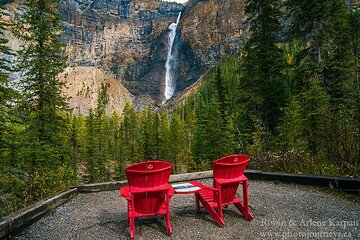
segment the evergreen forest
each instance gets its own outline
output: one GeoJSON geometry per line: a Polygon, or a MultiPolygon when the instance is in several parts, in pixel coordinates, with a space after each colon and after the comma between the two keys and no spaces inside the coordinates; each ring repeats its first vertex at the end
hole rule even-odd
{"type": "MultiPolygon", "coordinates": [[[[64,53],[64,45],[58,40],[62,30],[59,22],[61,18],[56,0],[28,0],[25,4],[28,9],[17,22],[10,23],[0,21],[0,217],[11,213],[18,209],[79,184],[125,179],[124,168],[130,164],[151,159],[160,159],[173,163],[173,173],[177,173],[210,170],[212,161],[223,156],[236,153],[246,153],[252,158],[248,168],[268,171],[335,176],[360,177],[360,81],[359,77],[360,31],[360,10],[346,0],[246,0],[247,20],[251,33],[239,54],[222,60],[201,79],[200,87],[185,100],[171,109],[155,111],[153,105],[142,111],[135,111],[131,104],[127,103],[122,116],[115,112],[111,116],[104,114],[108,98],[105,84],[100,90],[96,108],[91,110],[87,116],[75,116],[67,105],[68,99],[61,94],[65,83],[58,78],[67,65],[67,57],[64,53]],[[17,38],[26,43],[20,51],[14,51],[8,47],[4,29],[10,30],[17,38]],[[24,76],[14,85],[9,82],[9,72],[21,72],[24,76]],[[9,63],[7,55],[16,55],[17,63],[9,63]]],[[[2,6],[0,16],[7,14],[2,6]]]]}

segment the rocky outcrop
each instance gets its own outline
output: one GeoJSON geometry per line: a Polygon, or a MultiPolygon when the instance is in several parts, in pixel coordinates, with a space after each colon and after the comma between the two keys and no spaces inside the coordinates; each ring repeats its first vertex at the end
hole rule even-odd
{"type": "Polygon", "coordinates": [[[106,86],[106,90],[108,99],[108,103],[105,110],[108,115],[112,114],[115,111],[121,114],[125,106],[126,102],[132,102],[132,95],[127,90],[127,89],[111,76],[104,73],[99,69],[94,67],[68,67],[64,72],[64,73],[61,77],[66,80],[66,86],[64,89],[64,94],[69,97],[69,103],[75,114],[82,115],[87,115],[90,109],[96,109],[98,97],[102,85],[106,86]]]}
{"type": "Polygon", "coordinates": [[[198,64],[202,66],[207,66],[212,65],[219,61],[221,57],[232,55],[238,52],[242,45],[247,28],[245,23],[244,8],[244,0],[229,0],[225,1],[211,0],[195,3],[191,3],[180,26],[181,32],[181,44],[186,44],[185,48],[189,47],[192,51],[198,64]]]}

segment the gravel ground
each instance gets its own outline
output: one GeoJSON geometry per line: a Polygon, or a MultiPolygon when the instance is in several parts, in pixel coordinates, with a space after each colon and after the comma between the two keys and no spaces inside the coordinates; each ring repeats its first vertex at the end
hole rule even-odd
{"type": "MultiPolygon", "coordinates": [[[[217,240],[224,239],[354,239],[360,239],[360,201],[347,199],[345,196],[328,193],[323,190],[298,185],[259,181],[250,181],[249,194],[250,208],[255,218],[252,222],[245,221],[233,206],[224,210],[225,227],[222,228],[215,224],[204,210],[199,214],[195,214],[195,202],[193,194],[189,195],[175,195],[171,202],[171,220],[173,231],[172,238],[167,236],[165,223],[161,217],[154,217],[136,219],[136,239],[211,239],[217,240]]],[[[129,226],[127,220],[126,200],[119,197],[119,191],[109,191],[96,193],[80,194],[16,235],[14,239],[122,239],[129,239],[129,226]]],[[[206,179],[205,184],[210,185],[211,181],[206,179]]]]}

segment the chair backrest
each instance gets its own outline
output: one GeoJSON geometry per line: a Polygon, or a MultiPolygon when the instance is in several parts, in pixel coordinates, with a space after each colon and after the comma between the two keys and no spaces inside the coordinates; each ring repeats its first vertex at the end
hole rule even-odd
{"type": "MultiPolygon", "coordinates": [[[[222,202],[225,203],[232,201],[236,193],[239,183],[237,182],[231,182],[231,180],[239,177],[243,175],[247,165],[250,159],[247,155],[241,154],[235,154],[218,159],[213,162],[213,178],[218,180],[225,179],[230,180],[229,183],[222,185],[221,188],[222,202]]],[[[216,181],[214,181],[214,187],[220,187],[216,185],[216,181]]]]}
{"type": "Polygon", "coordinates": [[[163,161],[153,160],[151,161],[143,162],[132,165],[126,168],[125,171],[127,178],[130,192],[132,192],[132,188],[136,188],[137,192],[134,196],[134,210],[137,212],[146,214],[158,211],[164,201],[165,195],[165,190],[153,191],[151,190],[154,188],[168,183],[172,169],[172,164],[163,161]]]}

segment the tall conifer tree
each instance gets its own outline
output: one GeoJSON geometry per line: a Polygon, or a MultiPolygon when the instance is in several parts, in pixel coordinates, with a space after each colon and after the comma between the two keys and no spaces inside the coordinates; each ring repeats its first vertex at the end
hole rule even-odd
{"type": "Polygon", "coordinates": [[[246,3],[246,13],[249,18],[251,36],[245,45],[242,67],[242,75],[240,80],[239,97],[239,108],[242,120],[240,122],[249,122],[253,132],[255,128],[255,123],[260,121],[265,126],[267,131],[274,132],[280,116],[279,112],[281,107],[285,102],[284,95],[284,78],[283,74],[284,66],[284,61],[283,52],[279,46],[282,29],[280,21],[282,16],[280,9],[281,5],[281,0],[248,0],[246,3]]]}
{"type": "Polygon", "coordinates": [[[351,38],[352,52],[354,58],[353,64],[354,68],[353,70],[354,74],[354,81],[353,88],[356,89],[355,97],[357,106],[357,121],[360,121],[360,68],[359,64],[360,46],[360,9],[355,7],[351,9],[350,18],[351,38]]]}
{"type": "MultiPolygon", "coordinates": [[[[22,72],[23,76],[20,80],[20,86],[23,93],[23,106],[25,119],[28,124],[26,130],[26,141],[30,144],[27,149],[25,158],[29,159],[29,168],[33,184],[36,176],[34,175],[46,176],[60,163],[66,159],[66,154],[62,150],[64,125],[65,121],[63,112],[67,109],[66,99],[62,96],[61,92],[64,82],[60,80],[58,76],[64,69],[66,65],[66,58],[63,52],[63,46],[59,41],[62,30],[59,23],[61,17],[59,13],[57,0],[29,0],[24,3],[27,10],[20,18],[16,24],[14,33],[17,38],[24,43],[22,48],[18,53],[18,70],[22,72]]],[[[42,191],[42,186],[32,187],[31,192],[42,191]]]]}
{"type": "Polygon", "coordinates": [[[87,176],[85,181],[90,182],[94,182],[97,180],[96,171],[96,158],[98,154],[97,140],[96,135],[96,128],[95,117],[92,109],[90,109],[89,112],[89,116],[87,116],[86,121],[86,130],[85,141],[86,145],[84,157],[85,159],[86,168],[86,172],[87,176]]]}
{"type": "Polygon", "coordinates": [[[349,9],[344,0],[320,0],[316,1],[306,0],[289,0],[287,5],[290,13],[290,37],[299,41],[302,46],[302,50],[298,54],[298,64],[297,79],[299,89],[307,85],[305,82],[315,77],[319,78],[321,83],[330,95],[332,104],[335,108],[339,108],[341,104],[349,104],[347,97],[352,90],[353,86],[348,82],[353,79],[351,75],[354,74],[353,67],[353,59],[351,51],[351,37],[355,32],[352,31],[348,19],[349,13],[349,9]]]}
{"type": "Polygon", "coordinates": [[[138,143],[139,130],[138,123],[138,119],[133,107],[132,107],[130,103],[126,103],[125,107],[124,108],[122,120],[123,136],[123,141],[125,146],[123,147],[124,151],[124,156],[127,161],[131,162],[135,162],[138,160],[138,156],[136,154],[138,143]]]}
{"type": "MultiPolygon", "coordinates": [[[[7,147],[8,143],[7,137],[9,130],[9,122],[12,117],[11,106],[14,100],[15,95],[15,91],[9,86],[8,74],[11,70],[9,66],[10,65],[9,61],[4,57],[7,55],[11,55],[12,53],[10,49],[7,45],[8,41],[4,35],[5,30],[7,29],[9,25],[1,20],[0,21],[0,56],[1,54],[0,63],[0,147],[1,151],[5,151],[3,149],[7,147]]],[[[2,19],[5,14],[3,6],[0,5],[0,19],[2,19]]]]}
{"type": "Polygon", "coordinates": [[[60,36],[62,29],[59,23],[61,17],[59,13],[57,1],[53,0],[29,0],[24,4],[28,9],[22,16],[16,26],[15,34],[24,44],[23,48],[18,52],[19,62],[18,69],[24,72],[20,84],[25,95],[24,102],[29,119],[30,127],[39,141],[46,143],[53,143],[57,141],[56,136],[63,120],[60,116],[60,113],[67,108],[67,104],[66,99],[62,96],[61,91],[64,85],[63,81],[59,79],[58,75],[65,70],[66,62],[66,58],[64,55],[63,46],[59,41],[60,36]]]}

